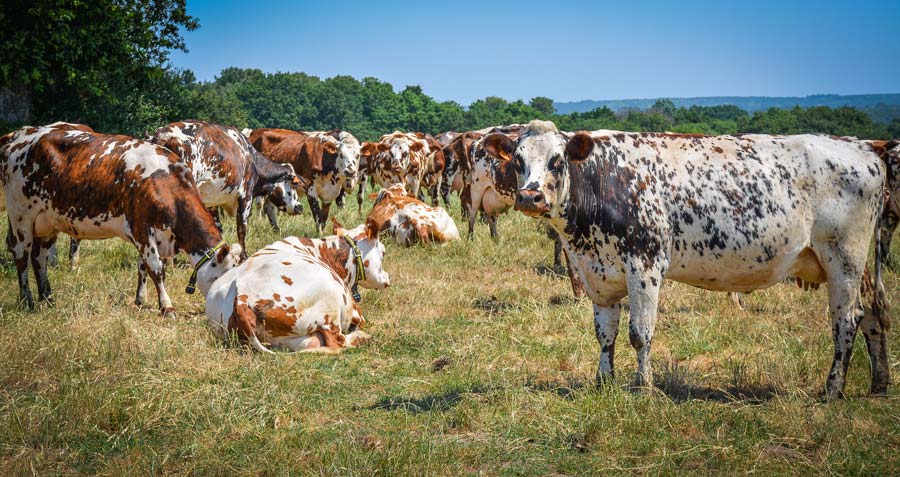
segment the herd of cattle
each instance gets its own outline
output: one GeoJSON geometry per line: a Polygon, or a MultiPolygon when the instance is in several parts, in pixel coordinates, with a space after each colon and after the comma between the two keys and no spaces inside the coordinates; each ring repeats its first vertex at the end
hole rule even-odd
{"type": "Polygon", "coordinates": [[[455,223],[439,203],[458,191],[471,239],[479,214],[497,238],[496,217],[512,208],[543,222],[554,241],[557,266],[565,259],[574,294],[590,297],[600,354],[597,381],[612,378],[615,345],[623,301],[627,298],[630,341],[638,356],[637,386],[652,386],[650,356],[661,284],[669,279],[712,290],[747,293],[793,277],[803,288],[827,283],[835,350],[826,390],[828,397],[841,397],[857,328],[862,328],[872,366],[871,392],[883,394],[890,383],[886,342],[889,318],[881,274],[900,212],[900,143],[814,135],[780,136],[759,135],[709,136],[611,131],[561,132],[548,121],[437,135],[395,132],[363,144],[347,131],[303,132],[280,129],[238,130],[206,122],[184,121],[163,126],[148,140],[97,133],[88,126],[64,123],[22,128],[0,138],[0,168],[9,222],[7,245],[15,260],[22,303],[34,307],[28,279],[29,264],[34,270],[39,300],[49,300],[48,261],[59,233],[71,235],[73,259],[79,240],[119,237],[138,248],[136,304],[145,303],[147,276],[156,287],[160,312],[172,318],[175,312],[165,286],[166,260],[184,251],[193,269],[186,292],[202,291],[210,324],[223,337],[235,335],[259,352],[271,352],[265,343],[297,351],[334,353],[367,340],[357,287],[381,289],[389,286],[381,237],[389,237],[398,244],[447,243],[460,238],[455,223]],[[258,201],[277,231],[277,213],[301,214],[304,194],[319,236],[327,225],[332,202],[341,206],[355,192],[360,212],[368,184],[380,186],[364,223],[349,231],[334,220],[334,235],[321,238],[288,237],[249,254],[245,242],[252,205],[258,201]],[[236,218],[238,244],[223,242],[218,210],[236,218]],[[874,234],[876,260],[872,274],[865,263],[874,234]]]}

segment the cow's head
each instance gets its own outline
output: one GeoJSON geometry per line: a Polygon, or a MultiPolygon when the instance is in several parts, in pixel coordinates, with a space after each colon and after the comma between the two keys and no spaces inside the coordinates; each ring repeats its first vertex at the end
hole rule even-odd
{"type": "Polygon", "coordinates": [[[365,272],[365,279],[358,282],[361,287],[372,289],[383,289],[390,286],[389,274],[383,268],[383,260],[385,253],[385,248],[379,239],[379,225],[369,217],[364,224],[350,231],[345,230],[337,220],[332,218],[335,235],[342,236],[348,233],[354,239],[360,252],[365,272]]]}
{"type": "Polygon", "coordinates": [[[276,182],[267,196],[268,201],[282,211],[292,215],[302,214],[303,210],[301,199],[305,196],[310,184],[305,178],[298,176],[294,174],[293,167],[289,164],[281,164],[280,167],[284,167],[290,171],[281,179],[276,182]]]}
{"type": "Polygon", "coordinates": [[[211,258],[203,263],[197,270],[197,287],[204,296],[206,296],[212,284],[229,270],[239,265],[242,262],[240,258],[243,250],[240,244],[228,244],[226,243],[217,249],[211,258]]]}
{"type": "Polygon", "coordinates": [[[561,211],[568,196],[569,182],[567,172],[567,164],[565,156],[566,147],[569,136],[558,131],[553,123],[548,121],[532,121],[517,142],[513,155],[519,176],[519,189],[516,196],[515,209],[529,216],[550,218],[561,216],[561,211]]]}

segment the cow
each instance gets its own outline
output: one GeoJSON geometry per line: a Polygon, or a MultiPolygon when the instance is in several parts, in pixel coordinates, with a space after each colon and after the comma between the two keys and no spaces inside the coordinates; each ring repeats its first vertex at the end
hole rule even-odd
{"type": "Polygon", "coordinates": [[[211,326],[219,336],[225,337],[233,333],[261,353],[272,353],[261,341],[302,352],[339,353],[343,348],[361,345],[369,336],[359,329],[365,322],[358,305],[357,286],[374,289],[384,289],[390,285],[389,275],[381,268],[385,250],[379,240],[377,226],[371,219],[363,225],[347,232],[335,220],[335,235],[319,239],[288,237],[263,248],[238,267],[229,271],[211,287],[206,306],[206,313],[211,326]]]}
{"type": "Polygon", "coordinates": [[[100,134],[83,125],[55,123],[44,127],[25,127],[0,138],[0,180],[3,184],[10,227],[7,244],[15,259],[21,300],[30,308],[35,307],[28,282],[29,258],[34,269],[40,300],[49,300],[51,293],[47,272],[47,255],[60,231],[77,239],[101,239],[118,237],[133,244],[139,252],[138,283],[135,304],[142,305],[145,299],[147,274],[156,286],[160,311],[165,317],[175,317],[175,312],[165,287],[163,259],[184,251],[189,257],[194,270],[189,287],[199,286],[204,295],[214,281],[238,262],[241,246],[224,243],[212,217],[202,203],[189,168],[177,155],[158,145],[128,137],[100,134]]]}
{"type": "Polygon", "coordinates": [[[892,238],[900,220],[900,140],[894,140],[889,142],[872,141],[873,146],[878,150],[885,162],[887,171],[886,199],[879,229],[881,257],[885,264],[893,268],[897,266],[890,251],[892,238]]]}
{"type": "Polygon", "coordinates": [[[650,351],[656,320],[659,291],[665,278],[712,290],[747,291],[769,287],[792,275],[807,283],[827,283],[835,351],[826,387],[827,398],[841,398],[857,325],[862,327],[872,365],[871,392],[885,393],[889,380],[885,333],[889,325],[884,290],[878,266],[873,280],[864,278],[869,243],[882,208],[885,167],[869,144],[814,135],[785,136],[745,135],[712,137],[693,135],[612,132],[600,135],[559,133],[551,122],[534,121],[517,141],[502,142],[497,148],[511,150],[521,179],[514,208],[551,226],[557,231],[594,305],[594,329],[601,348],[597,377],[600,384],[614,376],[613,358],[622,298],[628,297],[630,342],[637,352],[638,368],[635,384],[641,390],[652,386],[650,351]],[[861,292],[866,290],[871,306],[862,306],[861,292]]]}
{"type": "Polygon", "coordinates": [[[246,259],[246,232],[254,198],[265,197],[268,203],[293,215],[301,213],[303,209],[296,190],[305,189],[303,180],[297,177],[291,165],[275,163],[256,151],[245,136],[233,128],[202,121],[181,121],[171,123],[158,129],[150,141],[177,153],[190,168],[201,198],[205,206],[210,209],[223,208],[227,214],[235,217],[238,241],[244,251],[241,259],[246,259]]]}
{"type": "MultiPolygon", "coordinates": [[[[265,135],[254,130],[251,134],[251,142],[264,155],[276,162],[291,164],[298,175],[310,183],[306,191],[307,198],[316,226],[317,234],[320,234],[329,216],[331,203],[348,188],[351,190],[356,185],[360,154],[360,146],[355,137],[343,131],[338,131],[303,133],[294,132],[265,135]]],[[[277,221],[273,208],[266,204],[266,213],[272,226],[277,228],[277,221]]]]}
{"type": "Polygon", "coordinates": [[[469,202],[468,191],[465,187],[467,182],[467,174],[473,168],[471,153],[473,143],[483,135],[476,132],[466,132],[456,136],[443,148],[445,164],[441,186],[441,195],[445,206],[449,207],[449,196],[451,192],[456,191],[460,194],[461,205],[464,215],[467,214],[469,202]]]}
{"type": "Polygon", "coordinates": [[[511,159],[512,150],[509,146],[513,144],[512,140],[503,133],[490,133],[475,141],[472,146],[471,157],[471,170],[465,174],[468,206],[467,214],[469,222],[468,237],[472,238],[474,234],[474,227],[479,210],[483,214],[489,226],[491,238],[498,239],[495,218],[511,209],[515,202],[517,188],[517,171],[511,159]]]}
{"type": "MultiPolygon", "coordinates": [[[[438,196],[441,190],[444,171],[446,163],[442,145],[430,134],[418,133],[414,133],[419,140],[425,141],[428,147],[428,152],[423,165],[421,186],[429,192],[432,206],[437,206],[438,196]]],[[[421,187],[417,198],[424,201],[421,187]]]]}
{"type": "Polygon", "coordinates": [[[404,133],[396,131],[382,136],[372,152],[373,162],[371,169],[373,182],[383,188],[387,188],[396,183],[403,184],[411,195],[415,197],[419,197],[419,191],[427,165],[427,160],[430,154],[430,148],[427,141],[417,137],[415,133],[404,133]]]}
{"type": "Polygon", "coordinates": [[[389,234],[396,244],[403,246],[409,246],[418,243],[431,243],[446,245],[455,240],[459,240],[459,232],[453,220],[445,210],[439,207],[430,207],[420,200],[409,196],[402,184],[396,184],[390,188],[381,190],[375,198],[375,203],[369,217],[378,224],[380,232],[389,234]]]}

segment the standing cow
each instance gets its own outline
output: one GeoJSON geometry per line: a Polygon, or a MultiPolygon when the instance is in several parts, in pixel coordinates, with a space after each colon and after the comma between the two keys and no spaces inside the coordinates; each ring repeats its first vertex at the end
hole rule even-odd
{"type": "Polygon", "coordinates": [[[265,197],[268,203],[291,214],[302,213],[302,206],[296,190],[302,188],[301,182],[289,164],[278,164],[264,157],[252,147],[247,138],[235,129],[201,121],[182,121],[169,124],[158,129],[151,141],[176,153],[189,165],[203,203],[209,209],[223,208],[227,214],[235,217],[238,240],[244,251],[241,259],[246,259],[246,241],[247,227],[254,197],[265,197]]]}
{"type": "Polygon", "coordinates": [[[241,246],[224,244],[211,216],[202,203],[189,168],[175,154],[160,146],[129,137],[98,134],[85,126],[63,123],[56,123],[43,127],[26,127],[0,138],[0,179],[3,183],[10,228],[6,243],[15,257],[21,299],[31,308],[34,304],[28,283],[29,258],[37,279],[39,299],[49,299],[51,292],[47,271],[47,255],[58,234],[65,233],[76,239],[101,239],[118,237],[135,245],[139,253],[138,286],[135,302],[139,305],[145,300],[147,274],[157,287],[160,311],[167,317],[174,317],[174,309],[165,288],[163,259],[182,251],[189,255],[194,271],[192,278],[205,295],[212,282],[237,263],[241,246]]]}
{"type": "Polygon", "coordinates": [[[879,150],[886,163],[887,171],[887,186],[886,190],[887,196],[882,217],[880,230],[881,250],[881,257],[885,264],[894,268],[896,265],[890,252],[892,238],[900,221],[900,141],[896,140],[886,143],[873,141],[873,146],[879,150]]]}
{"type": "Polygon", "coordinates": [[[551,123],[533,122],[512,148],[522,178],[515,209],[546,222],[558,232],[594,304],[594,326],[601,349],[598,382],[613,376],[613,357],[622,299],[627,296],[630,314],[629,338],[638,355],[637,386],[651,387],[650,351],[656,320],[659,291],[665,278],[712,290],[748,291],[771,286],[792,275],[807,283],[827,283],[835,351],[826,391],[829,397],[841,397],[857,327],[862,327],[872,365],[872,393],[885,393],[889,380],[885,334],[887,326],[883,288],[877,267],[870,307],[862,307],[861,288],[869,245],[883,203],[884,165],[868,144],[813,135],[791,136],[748,135],[712,137],[647,133],[561,134],[551,123]]]}

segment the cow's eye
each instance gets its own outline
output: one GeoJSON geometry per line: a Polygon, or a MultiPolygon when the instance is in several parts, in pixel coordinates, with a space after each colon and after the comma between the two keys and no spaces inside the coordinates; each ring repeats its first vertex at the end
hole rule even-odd
{"type": "Polygon", "coordinates": [[[554,154],[550,159],[547,166],[549,170],[557,172],[562,169],[562,162],[560,154],[554,154]]]}

